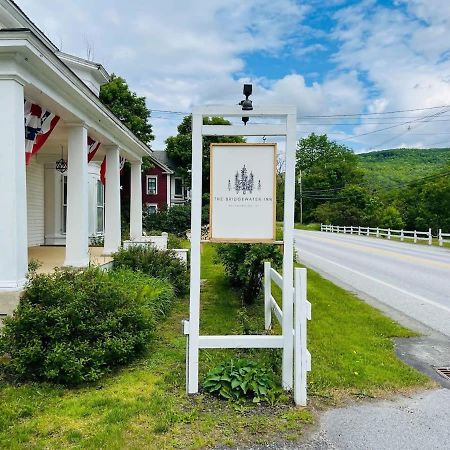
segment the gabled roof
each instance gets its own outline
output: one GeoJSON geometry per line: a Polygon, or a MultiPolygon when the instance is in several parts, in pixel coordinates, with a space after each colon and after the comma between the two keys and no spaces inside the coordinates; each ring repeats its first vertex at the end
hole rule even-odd
{"type": "Polygon", "coordinates": [[[9,28],[25,28],[29,29],[54,52],[60,51],[53,43],[35,24],[15,2],[11,0],[0,0],[0,8],[3,8],[9,15],[9,23],[4,24],[9,28]]]}
{"type": "Polygon", "coordinates": [[[64,61],[64,62],[73,64],[79,67],[89,71],[94,77],[100,85],[110,82],[110,76],[102,65],[93,61],[87,60],[82,58],[59,51],[57,53],[58,57],[64,61]]]}
{"type": "Polygon", "coordinates": [[[5,28],[0,28],[1,40],[0,51],[10,52],[8,46],[10,40],[19,49],[27,54],[27,58],[33,58],[35,66],[51,62],[58,71],[54,73],[70,84],[70,88],[80,93],[84,100],[89,100],[97,113],[101,114],[97,120],[108,127],[113,123],[119,128],[129,144],[126,149],[134,152],[141,157],[151,154],[151,148],[136,137],[133,132],[114,115],[107,106],[102,103],[96,94],[73,70],[68,63],[88,66],[102,85],[109,77],[105,69],[99,64],[70,55],[62,53],[50,40],[28,17],[12,0],[0,0],[0,11],[5,10],[4,22],[5,28]]]}
{"type": "Polygon", "coordinates": [[[166,173],[171,174],[173,174],[176,168],[176,167],[170,159],[165,151],[152,150],[152,156],[151,154],[150,158],[156,165],[163,169],[166,173]]]}

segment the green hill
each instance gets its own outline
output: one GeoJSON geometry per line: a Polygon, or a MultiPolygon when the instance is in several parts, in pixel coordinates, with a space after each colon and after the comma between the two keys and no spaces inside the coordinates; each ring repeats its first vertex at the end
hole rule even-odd
{"type": "Polygon", "coordinates": [[[438,171],[450,162],[450,148],[426,149],[420,149],[403,148],[370,152],[359,154],[360,164],[366,173],[366,180],[371,187],[388,190],[395,188],[418,178],[429,176],[438,171]]]}

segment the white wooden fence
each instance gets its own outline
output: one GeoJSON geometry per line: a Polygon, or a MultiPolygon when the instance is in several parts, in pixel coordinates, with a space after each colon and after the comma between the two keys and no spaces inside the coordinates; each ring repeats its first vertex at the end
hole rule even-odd
{"type": "MultiPolygon", "coordinates": [[[[292,373],[293,379],[294,400],[297,405],[306,406],[307,401],[306,382],[307,372],[311,370],[311,356],[306,347],[307,329],[307,320],[311,320],[311,304],[306,300],[307,286],[307,272],[305,268],[294,268],[294,286],[293,290],[294,314],[293,329],[287,329],[283,325],[283,313],[271,293],[272,281],[283,291],[283,277],[271,267],[270,262],[264,262],[264,300],[265,326],[266,330],[270,330],[272,325],[272,310],[282,328],[282,335],[222,335],[218,336],[198,335],[198,344],[200,349],[227,348],[278,348],[283,349],[289,347],[294,349],[293,365],[289,364],[283,364],[283,372],[287,371],[292,373]]],[[[187,336],[188,350],[191,337],[189,320],[182,320],[183,332],[187,336]]],[[[187,349],[186,356],[186,381],[189,382],[189,353],[187,349]]],[[[284,388],[289,391],[288,386],[284,388]]]]}
{"type": "Polygon", "coordinates": [[[443,230],[439,229],[438,236],[439,246],[443,246],[444,243],[450,243],[450,233],[442,233],[442,231],[443,230]],[[447,238],[449,239],[446,239],[447,238]]]}
{"type": "MultiPolygon", "coordinates": [[[[388,228],[388,229],[368,227],[364,227],[327,225],[321,224],[321,231],[325,232],[329,232],[349,234],[354,234],[362,236],[368,236],[385,237],[390,240],[393,237],[399,238],[401,242],[409,239],[416,243],[421,240],[428,242],[428,245],[432,245],[432,235],[431,228],[427,231],[409,231],[403,229],[399,230],[388,228]]],[[[450,234],[442,234],[443,237],[450,237],[450,234]]]]}
{"type": "MultiPolygon", "coordinates": [[[[307,320],[311,320],[311,305],[307,298],[307,270],[303,268],[295,268],[294,275],[294,326],[293,333],[283,333],[289,340],[293,335],[294,343],[294,400],[297,405],[305,406],[307,402],[307,372],[311,370],[311,356],[307,348],[307,320]]],[[[280,307],[272,295],[272,281],[281,289],[283,289],[283,280],[281,275],[271,267],[270,262],[264,262],[264,299],[265,329],[270,330],[272,326],[272,311],[281,326],[283,326],[283,313],[280,307]]]]}

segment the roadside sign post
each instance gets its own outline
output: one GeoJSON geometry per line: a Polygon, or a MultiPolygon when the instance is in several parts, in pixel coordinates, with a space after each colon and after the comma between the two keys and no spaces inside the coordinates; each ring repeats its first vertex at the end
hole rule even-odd
{"type": "MultiPolygon", "coordinates": [[[[187,336],[187,393],[193,394],[198,392],[199,348],[282,348],[283,353],[282,364],[282,385],[285,390],[292,390],[294,382],[294,234],[295,175],[296,153],[296,118],[297,112],[295,106],[276,106],[258,107],[244,112],[240,106],[211,106],[194,107],[192,118],[192,173],[190,295],[189,321],[184,321],[184,332],[187,336]],[[259,336],[201,336],[199,331],[200,319],[200,284],[201,238],[202,184],[202,144],[203,136],[280,136],[286,139],[286,154],[284,212],[284,246],[282,284],[282,336],[263,335],[259,336]],[[228,117],[240,117],[245,116],[251,117],[280,118],[282,123],[251,124],[251,120],[247,125],[203,125],[203,118],[215,116],[228,117]]],[[[239,241],[231,232],[211,219],[211,240],[225,242],[274,242],[274,234],[269,235],[269,229],[259,226],[257,239],[252,240],[250,235],[239,241]]],[[[234,188],[233,183],[240,183],[242,179],[237,172],[235,181],[227,171],[228,188],[232,192],[234,188]]],[[[255,175],[252,187],[263,190],[268,178],[260,179],[255,175]]],[[[226,153],[223,144],[213,144],[218,146],[213,149],[212,164],[219,153],[226,153]]],[[[213,214],[220,212],[220,207],[212,203],[211,210],[213,214]]],[[[230,151],[239,152],[239,144],[231,144],[230,151]]],[[[270,149],[275,144],[260,144],[261,148],[270,149]]],[[[259,144],[247,144],[247,151],[257,146],[259,144]]],[[[217,159],[223,166],[226,159],[217,159]]],[[[218,197],[213,201],[220,202],[222,197],[218,197]]],[[[270,161],[269,152],[264,158],[270,161]]],[[[212,189],[218,189],[214,185],[212,179],[212,189]]],[[[273,198],[273,208],[275,208],[275,198],[273,198]]],[[[264,150],[260,150],[263,159],[264,150]]]]}

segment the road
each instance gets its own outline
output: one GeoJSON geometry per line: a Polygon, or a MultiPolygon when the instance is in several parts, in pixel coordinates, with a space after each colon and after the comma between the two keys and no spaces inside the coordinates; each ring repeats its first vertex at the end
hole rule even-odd
{"type": "Polygon", "coordinates": [[[375,300],[428,327],[450,337],[450,249],[414,244],[404,243],[354,235],[295,230],[295,242],[299,261],[316,270],[329,279],[362,295],[375,300]]]}

